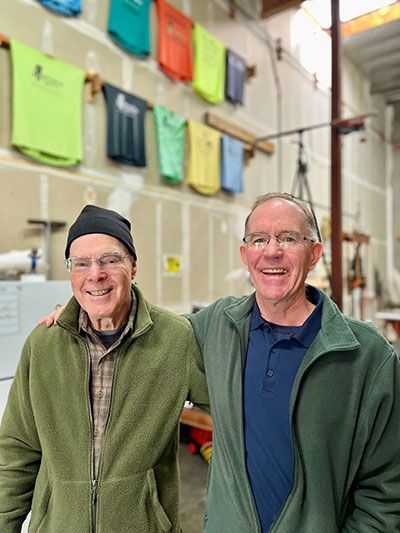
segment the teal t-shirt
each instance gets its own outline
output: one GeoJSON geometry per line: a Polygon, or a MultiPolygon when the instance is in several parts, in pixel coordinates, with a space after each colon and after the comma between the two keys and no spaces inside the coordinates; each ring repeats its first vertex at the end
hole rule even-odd
{"type": "Polygon", "coordinates": [[[153,115],[156,129],[156,133],[158,148],[158,153],[160,172],[164,179],[170,182],[176,183],[182,181],[183,173],[184,140],[185,130],[185,118],[175,113],[170,111],[159,105],[154,105],[153,110],[153,115]]]}
{"type": "Polygon", "coordinates": [[[113,39],[122,47],[131,52],[139,56],[147,56],[150,52],[150,39],[149,16],[149,11],[151,0],[111,0],[108,24],[108,31],[113,39]]]}
{"type": "Polygon", "coordinates": [[[10,44],[13,74],[13,113],[12,144],[27,156],[44,163],[59,166],[70,166],[78,164],[82,159],[82,134],[81,129],[82,91],[85,78],[85,71],[55,58],[50,58],[38,50],[12,39],[10,44]]]}

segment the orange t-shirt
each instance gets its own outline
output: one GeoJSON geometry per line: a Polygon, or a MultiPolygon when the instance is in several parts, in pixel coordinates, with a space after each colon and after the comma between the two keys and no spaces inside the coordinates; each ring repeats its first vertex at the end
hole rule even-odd
{"type": "Polygon", "coordinates": [[[191,39],[192,20],[176,9],[164,0],[157,0],[156,4],[158,17],[158,60],[160,67],[166,74],[172,78],[184,81],[193,79],[192,38],[191,39]]]}

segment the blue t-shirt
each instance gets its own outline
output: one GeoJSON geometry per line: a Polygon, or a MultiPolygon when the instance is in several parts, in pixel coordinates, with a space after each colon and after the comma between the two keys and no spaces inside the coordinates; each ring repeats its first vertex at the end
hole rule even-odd
{"type": "Polygon", "coordinates": [[[81,13],[81,0],[38,0],[41,4],[48,8],[58,12],[66,15],[75,16],[81,13]]]}
{"type": "Polygon", "coordinates": [[[277,516],[291,488],[293,480],[293,462],[291,442],[289,408],[292,387],[298,370],[305,355],[321,327],[322,298],[315,289],[308,287],[308,298],[317,306],[302,326],[294,327],[281,326],[265,321],[262,317],[256,301],[252,313],[249,342],[244,377],[243,395],[244,407],[244,428],[247,470],[263,533],[267,532],[277,516]]]}
{"type": "Polygon", "coordinates": [[[221,172],[220,174],[221,188],[231,193],[238,193],[243,191],[243,165],[244,151],[242,142],[235,139],[227,135],[223,135],[221,141],[221,172]]]}

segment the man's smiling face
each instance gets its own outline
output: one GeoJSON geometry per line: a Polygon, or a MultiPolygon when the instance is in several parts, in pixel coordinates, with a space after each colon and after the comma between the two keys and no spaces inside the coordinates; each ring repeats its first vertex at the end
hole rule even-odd
{"type": "Polygon", "coordinates": [[[88,314],[91,322],[95,329],[118,329],[126,320],[130,309],[131,299],[131,282],[135,275],[135,263],[130,255],[117,267],[110,272],[101,268],[97,262],[97,258],[106,253],[116,252],[125,257],[128,253],[126,248],[117,238],[104,234],[88,234],[75,239],[72,243],[70,249],[70,257],[85,257],[93,260],[88,272],[78,273],[71,272],[71,282],[73,294],[81,306],[88,314]]]}
{"type": "MultiPolygon", "coordinates": [[[[263,249],[250,249],[245,245],[241,245],[241,254],[244,264],[250,275],[256,291],[257,300],[261,306],[283,302],[292,305],[304,300],[304,285],[308,272],[315,267],[322,253],[322,244],[303,240],[294,246],[285,249],[280,247],[275,237],[271,237],[269,244],[263,249]]],[[[273,198],[258,206],[252,213],[248,222],[247,234],[257,233],[259,232],[272,235],[276,235],[284,231],[293,231],[309,237],[310,232],[306,224],[305,216],[301,209],[293,203],[281,198],[273,198]]]]}

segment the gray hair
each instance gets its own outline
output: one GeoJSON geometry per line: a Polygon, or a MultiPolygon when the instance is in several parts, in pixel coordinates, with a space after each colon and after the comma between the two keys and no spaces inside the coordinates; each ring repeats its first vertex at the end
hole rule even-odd
{"type": "Polygon", "coordinates": [[[307,202],[296,197],[288,193],[272,192],[257,197],[253,204],[249,213],[245,221],[245,235],[247,234],[249,219],[256,208],[271,199],[280,198],[293,203],[301,209],[305,217],[307,229],[309,230],[311,238],[321,242],[322,241],[317,221],[313,211],[307,202]]]}

